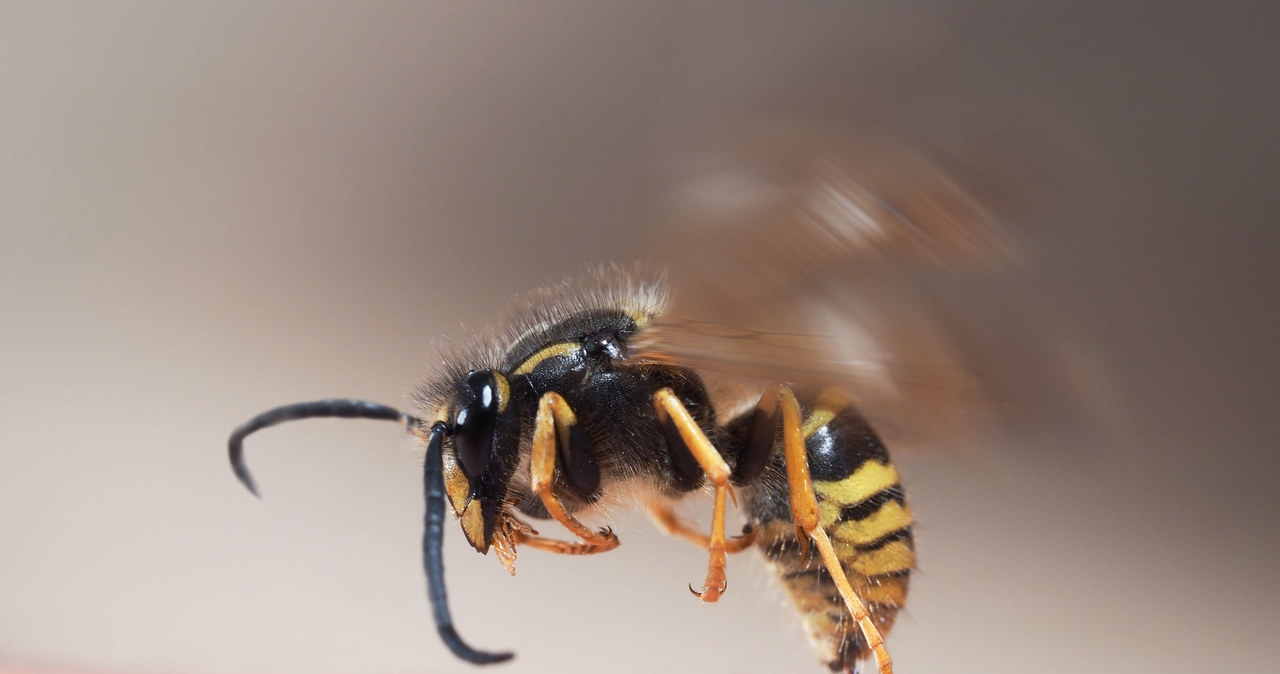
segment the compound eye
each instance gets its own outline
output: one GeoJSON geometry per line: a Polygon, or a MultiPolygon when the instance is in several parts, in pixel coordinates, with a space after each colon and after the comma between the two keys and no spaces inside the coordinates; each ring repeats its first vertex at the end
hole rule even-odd
{"type": "Polygon", "coordinates": [[[467,477],[474,481],[484,474],[491,457],[498,411],[498,394],[497,387],[492,371],[477,371],[467,376],[466,383],[472,394],[471,403],[460,409],[455,418],[455,429],[454,438],[459,460],[467,477]]]}

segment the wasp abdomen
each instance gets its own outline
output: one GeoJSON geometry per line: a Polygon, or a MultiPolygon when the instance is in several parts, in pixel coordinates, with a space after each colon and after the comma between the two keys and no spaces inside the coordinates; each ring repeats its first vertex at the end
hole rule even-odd
{"type": "MultiPolygon", "coordinates": [[[[819,509],[821,527],[827,532],[849,580],[882,634],[887,634],[906,599],[909,575],[916,562],[911,531],[912,518],[894,467],[881,440],[841,391],[826,388],[816,393],[798,395],[804,414],[805,449],[819,509]]],[[[852,667],[855,661],[870,655],[860,628],[846,607],[829,572],[812,549],[805,555],[790,517],[788,490],[781,451],[775,451],[773,460],[752,491],[748,505],[756,535],[756,544],[779,576],[801,615],[808,635],[824,661],[836,672],[852,667]]],[[[742,424],[731,424],[745,430],[745,418],[742,424]]]]}

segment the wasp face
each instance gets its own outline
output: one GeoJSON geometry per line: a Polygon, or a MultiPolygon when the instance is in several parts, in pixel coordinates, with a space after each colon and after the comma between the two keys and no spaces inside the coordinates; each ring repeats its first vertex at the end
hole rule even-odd
{"type": "Polygon", "coordinates": [[[448,496],[461,521],[466,538],[479,552],[487,552],[507,496],[509,482],[518,465],[521,432],[518,405],[513,401],[507,379],[496,370],[477,370],[469,373],[460,384],[451,415],[449,440],[444,451],[444,459],[448,496]]]}

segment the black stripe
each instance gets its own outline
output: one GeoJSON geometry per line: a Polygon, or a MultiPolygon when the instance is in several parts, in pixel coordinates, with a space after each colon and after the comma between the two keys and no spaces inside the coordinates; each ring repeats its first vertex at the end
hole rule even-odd
{"type": "MultiPolygon", "coordinates": [[[[829,603],[835,606],[843,608],[845,607],[844,598],[839,594],[837,589],[835,593],[831,594],[825,594],[822,598],[829,603]]],[[[832,589],[835,589],[834,584],[832,589]]]]}
{"type": "Polygon", "coordinates": [[[845,611],[835,612],[830,612],[826,613],[826,617],[833,622],[840,626],[842,626],[851,622],[851,615],[846,609],[845,611]]]}
{"type": "MultiPolygon", "coordinates": [[[[800,558],[801,550],[796,537],[789,536],[784,538],[774,540],[760,550],[768,561],[780,562],[800,558]]],[[[855,546],[855,550],[860,553],[872,552],[880,549],[895,541],[904,541],[914,548],[914,540],[910,527],[904,527],[868,543],[855,546]]],[[[812,543],[810,553],[811,558],[817,555],[817,551],[812,548],[812,543]]],[[[792,573],[804,573],[802,571],[792,573]]]]}
{"type": "Polygon", "coordinates": [[[880,549],[891,543],[898,541],[904,541],[914,549],[914,541],[910,527],[906,527],[890,533],[869,543],[855,546],[855,549],[859,552],[872,552],[880,549]]]}
{"type": "Polygon", "coordinates": [[[805,439],[806,455],[813,480],[830,481],[840,481],[853,474],[868,461],[874,460],[886,464],[890,463],[887,451],[875,432],[853,407],[847,407],[822,426],[817,429],[805,439]]]}
{"type": "MultiPolygon", "coordinates": [[[[820,583],[830,583],[834,584],[834,580],[825,565],[783,573],[780,578],[784,581],[789,581],[807,579],[815,579],[820,583]]],[[[909,579],[912,571],[905,569],[869,576],[868,580],[874,583],[888,579],[909,579]]]]}
{"type": "Polygon", "coordinates": [[[867,499],[856,504],[843,506],[838,516],[838,522],[863,520],[874,514],[887,503],[895,501],[900,505],[905,506],[905,498],[903,490],[900,484],[895,484],[873,495],[867,499]]]}
{"type": "Polygon", "coordinates": [[[790,536],[776,539],[761,549],[763,555],[770,561],[782,561],[786,558],[799,558],[800,554],[800,549],[798,541],[795,537],[790,536]]]}
{"type": "Polygon", "coordinates": [[[832,577],[826,566],[817,566],[819,567],[807,568],[801,570],[784,573],[781,577],[783,581],[791,581],[805,579],[812,579],[816,580],[820,583],[835,583],[832,577]]]}
{"type": "Polygon", "coordinates": [[[867,645],[862,635],[860,630],[854,630],[844,636],[837,650],[837,661],[843,666],[847,665],[852,669],[859,654],[863,651],[867,649],[867,645]]]}

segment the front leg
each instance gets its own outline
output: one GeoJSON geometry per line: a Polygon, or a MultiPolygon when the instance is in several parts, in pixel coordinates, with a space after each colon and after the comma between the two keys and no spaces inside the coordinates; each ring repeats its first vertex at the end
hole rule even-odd
{"type": "MultiPolygon", "coordinates": [[[[550,515],[582,540],[582,544],[556,545],[554,541],[534,540],[527,536],[522,539],[535,547],[570,554],[586,554],[611,550],[619,545],[619,539],[608,528],[596,533],[569,514],[553,490],[557,453],[557,436],[572,460],[577,453],[577,472],[579,481],[589,481],[594,462],[583,462],[590,449],[584,442],[576,417],[567,402],[558,393],[548,392],[540,398],[535,424],[531,463],[531,488],[540,498],[550,515]]],[[[598,471],[594,477],[598,482],[598,471]]]]}
{"type": "MultiPolygon", "coordinates": [[[[725,530],[725,519],[726,496],[732,496],[736,504],[736,499],[729,484],[730,469],[718,452],[671,389],[663,388],[654,394],[654,403],[659,421],[664,424],[671,424],[678,433],[678,440],[691,453],[715,487],[714,505],[711,532],[707,547],[710,556],[707,575],[702,592],[692,591],[705,602],[716,602],[728,587],[725,572],[727,564],[725,530]]],[[[671,446],[670,451],[678,451],[677,447],[671,446]]],[[[670,437],[668,443],[673,444],[670,437]]]]}

